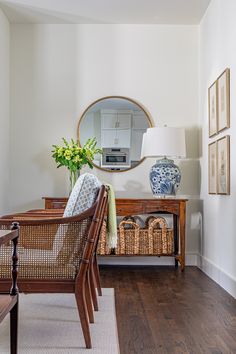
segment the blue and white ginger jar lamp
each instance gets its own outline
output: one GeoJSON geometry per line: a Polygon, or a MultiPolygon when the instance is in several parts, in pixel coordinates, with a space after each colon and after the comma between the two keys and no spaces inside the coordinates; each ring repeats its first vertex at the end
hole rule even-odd
{"type": "Polygon", "coordinates": [[[155,127],[153,128],[148,128],[146,133],[143,136],[142,153],[142,157],[163,157],[159,160],[157,160],[155,165],[153,165],[150,171],[150,183],[153,195],[158,197],[169,196],[175,196],[181,180],[181,172],[178,166],[174,164],[173,160],[166,158],[171,157],[184,158],[186,155],[185,132],[183,128],[163,127],[155,127]]]}

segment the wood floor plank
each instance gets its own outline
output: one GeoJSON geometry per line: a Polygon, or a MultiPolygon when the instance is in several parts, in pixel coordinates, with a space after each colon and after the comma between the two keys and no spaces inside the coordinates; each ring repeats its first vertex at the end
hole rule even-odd
{"type": "Polygon", "coordinates": [[[203,273],[197,267],[187,267],[183,273],[178,269],[171,267],[101,266],[102,286],[115,288],[117,319],[121,354],[227,354],[236,353],[236,300],[203,273]]]}

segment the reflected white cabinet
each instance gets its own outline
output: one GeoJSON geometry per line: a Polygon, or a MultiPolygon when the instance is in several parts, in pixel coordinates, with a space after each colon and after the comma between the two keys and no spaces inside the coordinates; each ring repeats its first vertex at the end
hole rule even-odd
{"type": "Polygon", "coordinates": [[[128,111],[118,111],[120,112],[109,110],[101,110],[101,128],[104,129],[130,129],[131,127],[131,113],[128,111]]]}
{"type": "Polygon", "coordinates": [[[101,135],[101,144],[102,148],[130,148],[131,140],[131,138],[130,129],[103,129],[101,135]]]}
{"type": "Polygon", "coordinates": [[[117,116],[117,121],[116,128],[121,129],[130,129],[131,127],[131,115],[130,113],[124,114],[126,113],[118,113],[117,116]]]}
{"type": "Polygon", "coordinates": [[[117,111],[118,110],[101,110],[101,148],[130,148],[131,142],[131,120],[132,116],[130,111],[121,110],[117,111]]]}
{"type": "Polygon", "coordinates": [[[116,128],[117,120],[117,114],[111,113],[102,113],[101,116],[101,129],[114,129],[116,128]]]}

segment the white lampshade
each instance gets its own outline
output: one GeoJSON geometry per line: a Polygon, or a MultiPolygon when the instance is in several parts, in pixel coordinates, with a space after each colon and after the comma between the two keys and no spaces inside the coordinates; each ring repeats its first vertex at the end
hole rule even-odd
{"type": "Polygon", "coordinates": [[[163,156],[181,158],[187,157],[186,156],[185,132],[184,128],[164,127],[154,127],[152,128],[148,128],[146,133],[143,134],[143,140],[141,153],[141,157],[159,157],[163,156]]]}

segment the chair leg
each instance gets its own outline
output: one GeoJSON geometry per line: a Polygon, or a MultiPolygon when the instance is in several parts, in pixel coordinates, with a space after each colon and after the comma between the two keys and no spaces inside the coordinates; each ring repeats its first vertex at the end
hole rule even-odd
{"type": "Polygon", "coordinates": [[[81,325],[83,333],[86,346],[88,349],[92,348],[91,338],[90,333],[88,317],[87,309],[86,305],[85,294],[84,285],[81,290],[80,292],[77,286],[75,290],[75,294],[77,305],[78,310],[81,323],[81,325]]]}
{"type": "Polygon", "coordinates": [[[102,290],[101,286],[100,277],[99,269],[97,261],[97,256],[95,253],[93,260],[93,270],[96,281],[97,289],[99,297],[100,296],[102,296],[102,290]]]}
{"type": "Polygon", "coordinates": [[[13,354],[17,354],[18,340],[18,301],[11,310],[10,313],[10,353],[13,354]]]}
{"type": "Polygon", "coordinates": [[[89,272],[90,270],[90,278],[89,276],[90,281],[91,293],[92,297],[93,305],[95,311],[98,311],[98,305],[96,289],[95,285],[96,283],[94,272],[94,268],[95,267],[91,266],[89,272]]]}
{"type": "Polygon", "coordinates": [[[94,323],[93,307],[92,302],[92,298],[90,285],[89,274],[89,269],[86,276],[85,285],[85,291],[86,301],[88,313],[89,321],[90,323],[94,323]]]}

